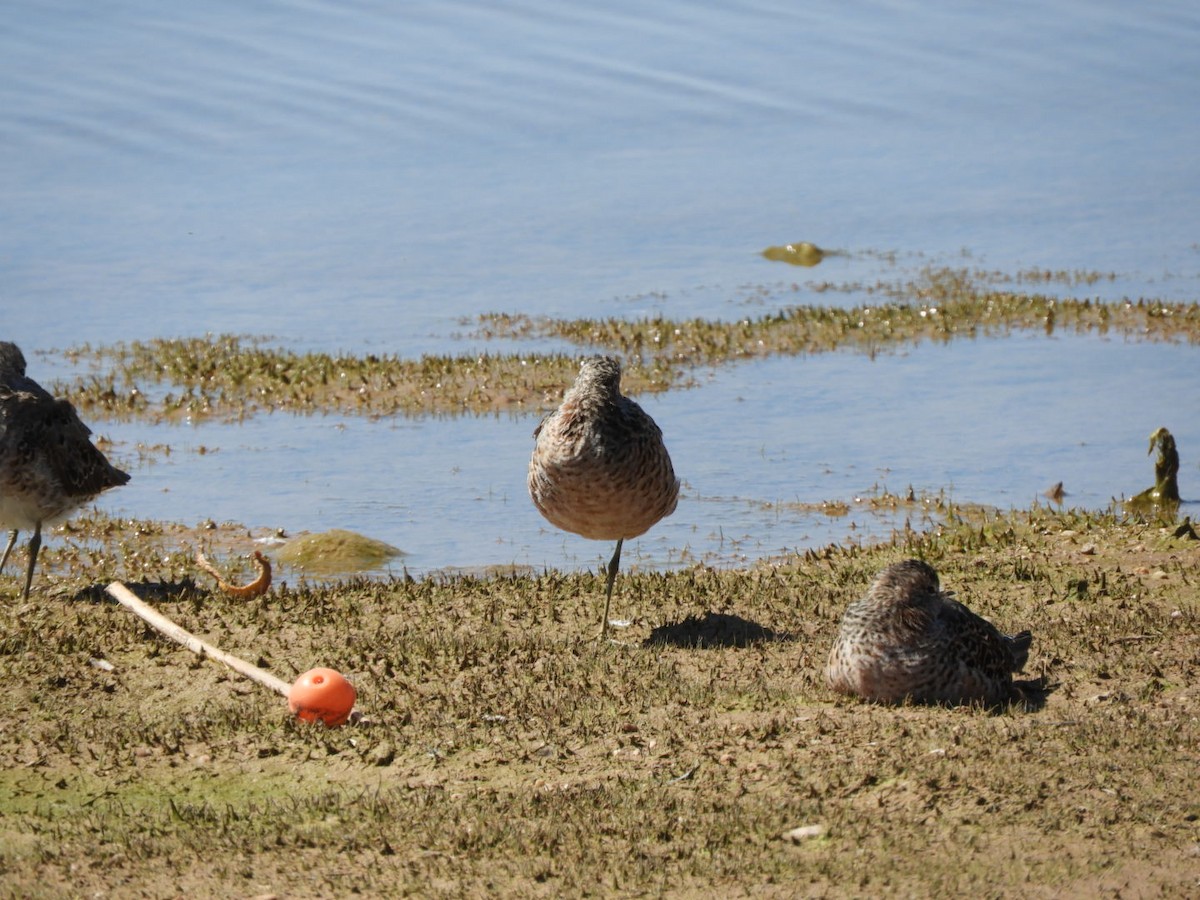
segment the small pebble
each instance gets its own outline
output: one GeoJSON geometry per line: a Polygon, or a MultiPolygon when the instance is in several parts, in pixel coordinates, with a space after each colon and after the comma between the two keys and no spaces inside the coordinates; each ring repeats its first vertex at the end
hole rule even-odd
{"type": "Polygon", "coordinates": [[[826,833],[826,827],[822,824],[812,824],[798,827],[786,832],[781,835],[782,839],[787,840],[793,843],[799,843],[805,840],[821,836],[826,833]]]}

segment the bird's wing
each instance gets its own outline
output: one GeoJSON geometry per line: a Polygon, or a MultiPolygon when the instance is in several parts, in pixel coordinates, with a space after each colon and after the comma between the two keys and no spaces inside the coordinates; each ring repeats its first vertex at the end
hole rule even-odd
{"type": "Polygon", "coordinates": [[[1005,677],[1017,668],[1014,650],[1011,641],[993,625],[957,601],[945,597],[935,616],[935,628],[942,633],[949,648],[967,664],[999,679],[1005,677]]]}
{"type": "Polygon", "coordinates": [[[37,458],[66,494],[72,497],[92,496],[107,488],[122,484],[129,480],[129,476],[112,466],[90,440],[91,430],[80,420],[70,402],[17,391],[14,397],[4,401],[7,413],[9,441],[16,441],[18,454],[30,460],[37,458]]]}

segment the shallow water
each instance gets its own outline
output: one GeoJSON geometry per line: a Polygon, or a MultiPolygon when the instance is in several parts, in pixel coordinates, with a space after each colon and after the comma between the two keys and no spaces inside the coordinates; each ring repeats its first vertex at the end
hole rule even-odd
{"type": "MultiPolygon", "coordinates": [[[[855,303],[856,293],[815,293],[810,286],[900,277],[928,264],[1114,272],[1114,279],[1057,293],[1196,299],[1200,273],[1197,237],[1200,9],[1186,3],[1013,3],[964,9],[953,3],[656,3],[365,3],[10,3],[0,47],[0,332],[28,351],[211,331],[269,335],[294,348],[423,354],[485,347],[461,320],[493,309],[563,316],[701,315],[731,319],[789,303],[855,303]],[[762,259],[761,249],[802,239],[847,252],[808,270],[762,259]]],[[[723,370],[699,388],[645,401],[663,426],[686,487],[679,511],[631,550],[649,565],[746,557],[889,530],[896,523],[856,513],[837,519],[763,503],[848,499],[875,486],[951,492],[957,501],[1023,506],[1063,479],[1073,504],[1095,507],[1148,486],[1147,434],[1168,425],[1183,453],[1182,491],[1196,483],[1200,357],[1196,348],[1040,336],[931,346],[872,360],[851,353],[758,362],[723,370]]],[[[134,467],[133,484],[102,499],[107,510],[187,521],[226,519],[298,530],[340,525],[404,547],[414,569],[492,564],[570,565],[606,557],[609,549],[544,529],[523,490],[533,419],[368,420],[272,415],[238,426],[183,428],[97,423],[134,467]],[[138,462],[134,442],[175,446],[138,462]]],[[[36,359],[35,377],[53,379],[54,357],[36,359]]]]}
{"type": "MultiPolygon", "coordinates": [[[[721,369],[699,388],[642,398],[643,405],[660,423],[684,488],[677,511],[628,548],[628,563],[660,567],[701,561],[727,565],[839,540],[885,538],[908,518],[915,529],[927,523],[919,509],[903,508],[896,514],[874,513],[866,500],[883,492],[944,497],[955,502],[1027,508],[1057,481],[1064,481],[1067,506],[1098,509],[1153,484],[1147,436],[1162,423],[1173,429],[1185,460],[1180,480],[1186,501],[1195,500],[1200,471],[1193,448],[1200,447],[1200,417],[1195,392],[1157,389],[1155,384],[1195,384],[1196,347],[1039,335],[933,344],[874,358],[845,352],[756,362],[721,369]],[[850,503],[850,513],[834,517],[811,508],[827,500],[850,503]]],[[[542,520],[526,494],[525,475],[536,418],[506,416],[419,420],[257,416],[243,425],[152,427],[135,423],[104,426],[124,449],[137,441],[170,443],[171,454],[154,453],[129,485],[105,497],[102,504],[116,513],[194,523],[209,519],[296,531],[346,527],[386,541],[409,553],[396,565],[416,572],[445,567],[528,565],[538,568],[598,564],[613,548],[556,531],[542,520]]]]}

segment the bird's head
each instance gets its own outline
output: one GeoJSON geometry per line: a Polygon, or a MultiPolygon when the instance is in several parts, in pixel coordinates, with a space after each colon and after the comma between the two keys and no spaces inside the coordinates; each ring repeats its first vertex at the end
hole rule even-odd
{"type": "Polygon", "coordinates": [[[584,358],[581,362],[580,373],[576,382],[576,386],[585,386],[597,388],[607,394],[615,395],[619,393],[621,373],[621,364],[616,358],[605,356],[595,356],[584,358]]]}
{"type": "Polygon", "coordinates": [[[14,377],[24,379],[26,371],[26,361],[19,347],[14,343],[6,341],[0,341],[0,380],[7,381],[14,377]]]}

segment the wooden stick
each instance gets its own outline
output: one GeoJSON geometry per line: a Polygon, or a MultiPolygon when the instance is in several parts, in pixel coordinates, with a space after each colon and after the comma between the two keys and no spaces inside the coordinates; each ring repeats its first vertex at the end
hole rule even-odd
{"type": "Polygon", "coordinates": [[[225,652],[193,635],[140,600],[121,582],[113,582],[106,589],[106,593],[147,622],[158,631],[201,656],[208,656],[222,663],[248,678],[286,697],[290,691],[289,684],[248,662],[225,652]]]}

